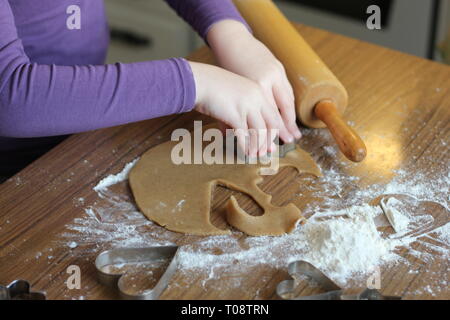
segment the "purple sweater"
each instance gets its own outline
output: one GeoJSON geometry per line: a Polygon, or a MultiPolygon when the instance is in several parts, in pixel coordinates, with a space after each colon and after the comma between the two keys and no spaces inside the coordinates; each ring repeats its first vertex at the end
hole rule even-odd
{"type": "MultiPolygon", "coordinates": [[[[103,65],[109,40],[107,23],[102,0],[0,0],[0,177],[25,164],[33,155],[37,156],[61,138],[35,138],[40,137],[58,136],[189,111],[193,108],[195,99],[195,83],[188,63],[181,58],[125,64],[103,65]],[[69,29],[66,23],[72,12],[66,12],[69,5],[77,5],[81,10],[80,29],[69,29]]],[[[229,18],[244,22],[230,0],[165,0],[181,16],[204,38],[214,22],[229,18]]]]}

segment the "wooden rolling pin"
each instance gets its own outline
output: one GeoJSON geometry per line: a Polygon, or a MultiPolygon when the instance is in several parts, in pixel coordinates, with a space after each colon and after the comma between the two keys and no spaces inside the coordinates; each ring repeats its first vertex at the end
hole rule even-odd
{"type": "Polygon", "coordinates": [[[345,88],[271,0],[234,0],[235,4],[244,18],[251,27],[256,38],[263,42],[283,64],[295,93],[297,116],[304,125],[315,128],[328,127],[343,154],[350,160],[356,162],[362,161],[366,155],[366,148],[364,143],[358,135],[341,117],[348,103],[348,95],[345,88]]]}

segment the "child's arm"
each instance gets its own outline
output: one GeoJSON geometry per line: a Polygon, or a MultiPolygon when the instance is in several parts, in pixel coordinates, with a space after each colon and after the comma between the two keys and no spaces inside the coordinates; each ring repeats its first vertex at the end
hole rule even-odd
{"type": "Polygon", "coordinates": [[[207,40],[207,36],[210,29],[214,24],[227,19],[238,21],[245,25],[250,31],[250,27],[246,23],[230,0],[165,0],[183,19],[191,25],[204,40],[207,40]]]}
{"type": "MultiPolygon", "coordinates": [[[[35,137],[67,134],[127,123],[191,110],[196,102],[199,111],[211,115],[235,128],[280,128],[284,127],[278,112],[268,103],[261,89],[252,81],[222,69],[206,65],[190,63],[183,59],[175,59],[127,64],[92,66],[65,66],[47,65],[32,63],[26,54],[16,29],[12,12],[7,0],[0,0],[0,136],[9,137],[35,137]]],[[[267,139],[255,147],[263,154],[267,148],[267,139]]],[[[250,149],[255,150],[254,143],[250,149]]]]}
{"type": "MultiPolygon", "coordinates": [[[[264,45],[253,37],[248,26],[230,0],[166,0],[208,43],[213,51],[220,66],[230,71],[243,76],[254,81],[260,85],[270,105],[281,114],[284,125],[279,127],[281,138],[286,141],[293,137],[300,138],[301,134],[296,124],[296,117],[293,91],[282,65],[264,45]]],[[[270,116],[277,119],[277,112],[273,111],[270,116]]]]}
{"type": "Polygon", "coordinates": [[[296,123],[296,119],[295,100],[293,91],[283,66],[274,56],[267,47],[255,38],[242,23],[232,20],[223,20],[213,25],[207,36],[208,42],[220,66],[228,70],[252,80],[259,84],[265,94],[271,105],[279,109],[287,131],[280,130],[280,136],[285,142],[289,137],[289,133],[297,139],[302,136],[296,123]]]}
{"type": "Polygon", "coordinates": [[[91,66],[67,66],[41,65],[31,62],[25,52],[15,26],[14,19],[8,0],[0,0],[0,136],[11,137],[35,137],[67,134],[132,122],[191,110],[195,102],[195,84],[189,64],[183,59],[173,59],[140,63],[91,66]]]}

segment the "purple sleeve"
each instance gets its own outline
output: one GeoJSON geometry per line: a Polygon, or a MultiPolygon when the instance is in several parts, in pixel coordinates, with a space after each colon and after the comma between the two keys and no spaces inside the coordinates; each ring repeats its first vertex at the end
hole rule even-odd
{"type": "Polygon", "coordinates": [[[185,20],[197,31],[202,38],[206,41],[206,35],[213,24],[221,20],[228,19],[236,20],[242,23],[250,30],[252,30],[241,16],[231,0],[165,0],[169,5],[185,20]]]}
{"type": "Polygon", "coordinates": [[[18,36],[10,6],[7,0],[0,0],[0,136],[11,137],[31,137],[61,135],[112,126],[192,110],[195,99],[195,84],[189,64],[183,59],[174,59],[128,64],[73,66],[41,65],[31,62],[25,53],[22,43],[18,36]]]}

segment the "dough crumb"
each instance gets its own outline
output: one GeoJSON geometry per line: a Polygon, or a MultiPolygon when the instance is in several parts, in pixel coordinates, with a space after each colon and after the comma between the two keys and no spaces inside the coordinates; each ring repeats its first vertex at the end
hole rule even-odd
{"type": "Polygon", "coordinates": [[[410,220],[407,216],[398,210],[399,206],[401,205],[401,201],[400,201],[392,197],[388,199],[383,199],[379,202],[388,220],[396,233],[407,230],[408,226],[409,226],[410,220]]]}

